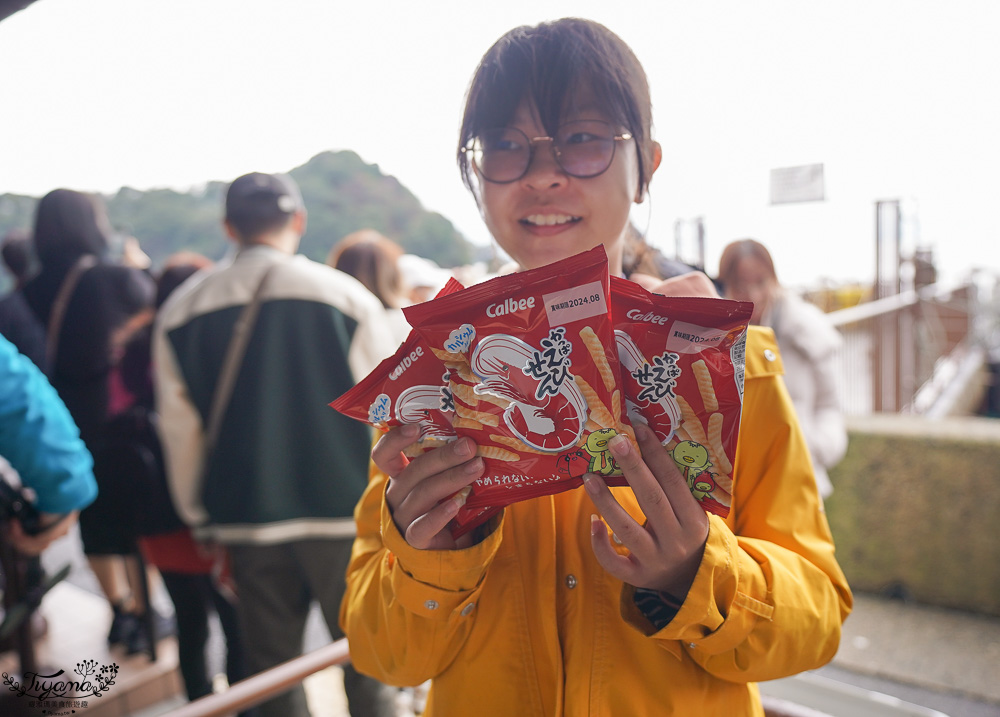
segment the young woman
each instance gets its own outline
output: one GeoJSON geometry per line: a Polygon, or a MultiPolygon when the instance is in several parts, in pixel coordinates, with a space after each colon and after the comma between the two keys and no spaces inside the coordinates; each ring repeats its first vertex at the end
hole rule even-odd
{"type": "Polygon", "coordinates": [[[842,343],[842,338],[820,309],[783,288],[778,280],[771,255],[764,245],[754,239],[742,239],[726,245],[720,258],[719,277],[726,297],[755,303],[751,322],[772,328],[778,341],[785,367],[785,381],[810,451],[819,493],[826,499],[834,490],[827,472],[844,457],[849,442],[839,395],[835,355],[842,343]]]}
{"type": "MultiPolygon", "coordinates": [[[[825,664],[835,653],[851,601],[818,500],[807,451],[780,378],[781,366],[773,336],[754,327],[747,342],[744,405],[731,514],[724,520],[701,510],[655,436],[636,425],[641,456],[623,438],[610,446],[632,488],[609,489],[598,476],[587,476],[586,488],[513,504],[476,536],[452,540],[446,526],[459,507],[449,496],[481,475],[482,465],[467,437],[408,461],[401,453],[416,437],[412,426],[388,432],[375,445],[370,486],[356,509],[358,530],[341,617],[356,667],[386,682],[404,685],[433,680],[426,715],[762,715],[755,681],[774,679],[825,664]]],[[[486,53],[471,83],[460,139],[459,163],[494,238],[523,269],[538,267],[604,244],[613,273],[621,274],[631,204],[642,201],[662,153],[651,137],[650,97],[643,69],[629,48],[605,27],[585,20],[569,19],[510,31],[486,53]]],[[[708,290],[707,276],[693,275],[663,282],[660,292],[708,290]]]]}

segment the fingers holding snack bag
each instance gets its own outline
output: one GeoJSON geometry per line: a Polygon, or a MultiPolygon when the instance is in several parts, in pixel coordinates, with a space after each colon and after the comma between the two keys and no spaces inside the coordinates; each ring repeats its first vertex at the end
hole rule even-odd
{"type": "Polygon", "coordinates": [[[701,271],[693,271],[656,282],[641,282],[640,285],[653,293],[674,297],[696,297],[719,298],[719,293],[711,279],[701,271]]]}
{"type": "Polygon", "coordinates": [[[606,443],[619,432],[632,437],[617,384],[618,358],[608,306],[609,275],[606,251],[602,245],[555,264],[491,280],[460,293],[403,309],[408,319],[437,357],[449,362],[449,387],[457,420],[451,424],[458,435],[473,438],[487,469],[474,484],[466,505],[456,516],[454,531],[457,536],[478,525],[501,506],[578,487],[585,472],[596,472],[625,484],[606,443]]]}
{"type": "Polygon", "coordinates": [[[418,337],[411,335],[394,355],[331,405],[345,414],[368,423],[383,432],[372,451],[373,463],[390,477],[384,497],[400,533],[415,547],[423,549],[453,549],[460,546],[447,534],[439,535],[465,501],[469,491],[461,491],[482,472],[482,459],[475,456],[477,446],[467,439],[460,441],[453,425],[454,409],[447,379],[449,371],[431,352],[425,351],[418,337]]]}
{"type": "MultiPolygon", "coordinates": [[[[411,332],[394,354],[330,405],[347,416],[369,424],[383,433],[372,451],[373,462],[391,478],[386,491],[386,500],[399,530],[414,547],[444,549],[457,547],[451,537],[439,537],[440,529],[452,519],[468,493],[460,491],[477,477],[476,469],[482,469],[482,460],[475,457],[475,443],[457,441],[455,404],[449,384],[449,376],[457,369],[450,356],[436,354],[416,332],[411,332]]],[[[463,289],[459,282],[451,279],[437,296],[443,296],[463,289]]]]}
{"type": "Polygon", "coordinates": [[[447,526],[464,504],[470,490],[469,485],[480,476],[483,470],[483,460],[476,456],[476,446],[470,439],[464,438],[427,451],[411,459],[404,455],[405,450],[419,438],[419,428],[415,423],[388,430],[377,442],[372,452],[373,462],[389,476],[385,499],[397,528],[410,545],[419,549],[447,550],[463,547],[472,542],[470,538],[453,539],[447,526]]]}
{"type": "Polygon", "coordinates": [[[651,293],[632,283],[613,276],[611,283],[612,308],[627,412],[633,424],[644,423],[657,437],[685,480],[690,492],[705,510],[726,518],[731,507],[733,462],[742,412],[745,336],[752,306],[747,303],[700,297],[668,297],[651,293]]]}
{"type": "Polygon", "coordinates": [[[629,550],[627,555],[615,550],[601,520],[595,514],[591,521],[591,541],[597,559],[608,572],[629,584],[679,596],[686,595],[697,571],[708,535],[708,516],[690,492],[684,478],[662,448],[656,435],[641,422],[634,427],[641,454],[625,438],[614,438],[609,444],[646,517],[645,523],[640,524],[618,503],[599,475],[589,473],[584,479],[585,488],[618,542],[629,550]]]}

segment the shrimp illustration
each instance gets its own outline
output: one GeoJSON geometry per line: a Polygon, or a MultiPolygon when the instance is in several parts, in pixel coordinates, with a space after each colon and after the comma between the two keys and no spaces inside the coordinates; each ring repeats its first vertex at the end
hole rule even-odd
{"type": "MultiPolygon", "coordinates": [[[[645,399],[642,406],[626,398],[627,415],[632,422],[640,422],[649,426],[664,444],[671,440],[681,420],[681,413],[675,399],[669,394],[655,400],[645,399]]],[[[615,335],[623,379],[637,385],[636,373],[649,363],[629,336],[620,330],[616,330],[615,335]]],[[[633,393],[638,396],[639,391],[633,393]]]]}
{"type": "Polygon", "coordinates": [[[510,431],[526,444],[540,450],[557,452],[574,445],[582,434],[587,414],[587,403],[573,380],[563,380],[556,394],[547,394],[540,398],[536,394],[539,381],[524,370],[536,354],[531,346],[519,338],[504,334],[493,334],[480,340],[471,359],[471,369],[482,379],[473,390],[478,394],[490,394],[510,402],[503,414],[504,421],[510,431]]]}
{"type": "Polygon", "coordinates": [[[420,428],[419,440],[434,438],[448,442],[456,439],[457,435],[452,425],[443,414],[442,403],[442,386],[426,385],[417,385],[406,389],[397,398],[395,410],[396,419],[403,424],[419,424],[420,428]]]}

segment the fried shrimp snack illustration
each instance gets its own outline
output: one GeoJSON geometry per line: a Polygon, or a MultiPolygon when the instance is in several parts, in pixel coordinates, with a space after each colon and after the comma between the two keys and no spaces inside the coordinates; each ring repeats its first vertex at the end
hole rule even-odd
{"type": "Polygon", "coordinates": [[[607,358],[604,346],[594,331],[592,327],[586,326],[579,330],[579,334],[599,371],[605,387],[608,391],[613,391],[617,383],[617,378],[607,358]]]}
{"type": "Polygon", "coordinates": [[[691,367],[695,375],[702,400],[707,411],[718,411],[718,404],[714,389],[710,370],[704,360],[699,360],[692,363],[691,367]]]}

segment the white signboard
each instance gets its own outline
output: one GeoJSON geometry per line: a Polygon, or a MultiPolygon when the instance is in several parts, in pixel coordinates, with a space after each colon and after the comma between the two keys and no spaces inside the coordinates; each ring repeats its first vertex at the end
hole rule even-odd
{"type": "Polygon", "coordinates": [[[772,169],[770,175],[770,201],[772,205],[777,204],[812,201],[823,201],[825,197],[824,164],[812,164],[800,166],[772,169]]]}

